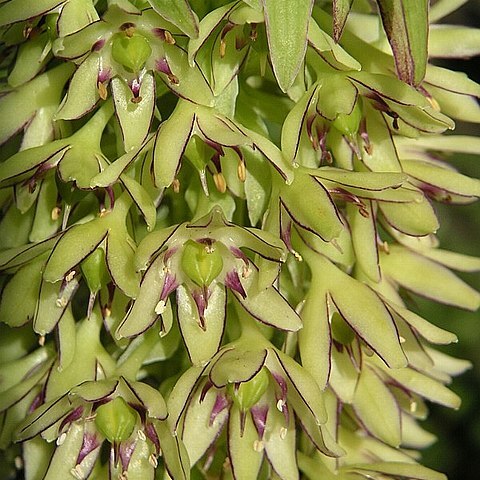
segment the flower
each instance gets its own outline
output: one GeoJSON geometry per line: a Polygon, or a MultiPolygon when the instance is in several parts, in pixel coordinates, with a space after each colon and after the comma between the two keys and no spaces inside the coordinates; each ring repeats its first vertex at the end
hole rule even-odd
{"type": "MultiPolygon", "coordinates": [[[[276,238],[258,230],[240,227],[226,221],[220,208],[215,206],[209,214],[194,222],[189,222],[153,232],[145,237],[138,247],[135,260],[137,271],[144,271],[139,292],[126,316],[119,326],[116,333],[118,337],[131,337],[142,333],[171,310],[169,295],[176,291],[177,306],[179,326],[192,362],[196,364],[208,361],[218,349],[223,333],[228,289],[244,308],[260,322],[288,331],[297,331],[301,326],[300,319],[272,284],[278,273],[278,268],[285,255],[283,244],[276,238]],[[269,266],[259,273],[254,262],[240,248],[245,248],[264,259],[269,266]]],[[[169,333],[163,328],[163,334],[169,333]]]]}
{"type": "Polygon", "coordinates": [[[109,472],[126,478],[129,474],[150,478],[158,464],[158,458],[161,454],[166,469],[173,478],[188,478],[188,460],[179,441],[169,431],[165,423],[167,415],[166,404],[158,391],[143,383],[129,381],[123,377],[85,382],[73,388],[66,394],[42,405],[32,412],[18,428],[16,434],[16,441],[25,441],[40,434],[49,442],[56,441],[57,446],[49,468],[55,472],[61,471],[80,480],[88,477],[94,469],[101,468],[95,464],[103,462],[100,455],[102,445],[106,440],[110,445],[109,472]]]}
{"type": "Polygon", "coordinates": [[[228,457],[235,478],[256,478],[264,457],[268,460],[274,470],[281,478],[290,479],[299,478],[295,458],[296,454],[295,419],[299,422],[313,445],[327,455],[336,457],[342,453],[323,426],[326,420],[322,394],[311,376],[290,357],[267,343],[263,346],[253,338],[244,337],[236,343],[224,346],[204,368],[193,367],[180,378],[168,399],[171,426],[184,441],[192,463],[196,463],[207,453],[206,471],[210,462],[208,457],[215,454],[210,448],[225,428],[227,437],[228,457]]]}

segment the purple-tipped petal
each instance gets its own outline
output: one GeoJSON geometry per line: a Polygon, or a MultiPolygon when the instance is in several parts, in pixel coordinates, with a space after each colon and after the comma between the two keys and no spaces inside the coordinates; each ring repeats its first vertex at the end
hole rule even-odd
{"type": "Polygon", "coordinates": [[[120,443],[118,447],[118,451],[117,455],[122,465],[124,471],[127,471],[132,456],[136,446],[136,441],[125,441],[120,443]]]}
{"type": "Polygon", "coordinates": [[[76,461],[76,465],[80,464],[86,456],[100,446],[99,440],[95,434],[88,432],[84,434],[81,448],[76,461]]]}
{"type": "Polygon", "coordinates": [[[249,262],[249,260],[246,254],[241,250],[237,247],[230,247],[230,250],[234,257],[240,259],[248,266],[249,262]]]}
{"type": "Polygon", "coordinates": [[[212,426],[215,420],[220,413],[224,410],[229,407],[230,403],[226,396],[222,393],[218,393],[216,397],[214,405],[211,412],[210,417],[209,425],[212,426]]]}
{"type": "Polygon", "coordinates": [[[95,52],[101,50],[105,44],[105,39],[99,39],[92,45],[91,50],[93,52],[95,52]]]}
{"type": "Polygon", "coordinates": [[[164,283],[160,297],[160,300],[165,301],[166,299],[178,286],[175,275],[170,273],[166,273],[165,279],[164,283]]]}
{"type": "Polygon", "coordinates": [[[83,405],[78,407],[76,408],[69,414],[63,419],[60,425],[59,432],[61,432],[66,425],[69,424],[82,417],[84,409],[83,405]]]}
{"type": "Polygon", "coordinates": [[[258,433],[260,439],[263,439],[269,409],[268,405],[254,405],[250,410],[252,417],[254,423],[258,433]]]}
{"type": "Polygon", "coordinates": [[[202,290],[195,290],[192,292],[192,296],[196,304],[199,316],[200,323],[200,327],[204,330],[206,329],[205,322],[205,311],[208,306],[208,301],[212,292],[206,287],[202,290]]]}
{"type": "Polygon", "coordinates": [[[158,436],[158,435],[154,426],[153,423],[147,422],[145,425],[145,434],[152,442],[155,446],[156,451],[157,455],[160,453],[160,442],[158,436]]]}
{"type": "Polygon", "coordinates": [[[245,299],[247,295],[242,285],[238,274],[236,270],[231,270],[233,271],[228,272],[225,279],[225,286],[230,289],[238,293],[244,299],[245,299]]]}
{"type": "Polygon", "coordinates": [[[201,393],[199,397],[199,403],[202,403],[204,400],[209,390],[213,387],[213,383],[209,380],[208,379],[202,389],[201,393]]]}

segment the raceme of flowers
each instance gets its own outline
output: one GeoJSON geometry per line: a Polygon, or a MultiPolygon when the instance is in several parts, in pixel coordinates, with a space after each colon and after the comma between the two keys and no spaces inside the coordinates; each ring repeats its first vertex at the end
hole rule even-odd
{"type": "Polygon", "coordinates": [[[451,357],[431,347],[456,342],[456,336],[423,318],[410,294],[472,311],[480,306],[480,295],[451,271],[480,271],[480,259],[438,248],[435,203],[468,204],[480,197],[480,182],[455,170],[450,153],[478,154],[480,138],[443,134],[455,127],[454,120],[480,123],[480,86],[463,74],[434,65],[430,60],[480,55],[478,29],[436,24],[463,2],[451,0],[340,0],[326,1],[300,0],[4,0],[0,2],[1,82],[0,115],[0,265],[2,292],[0,302],[0,466],[3,478],[34,480],[79,479],[327,479],[444,479],[444,475],[421,465],[418,451],[434,442],[434,436],[421,427],[429,401],[457,409],[461,399],[447,387],[453,378],[469,367],[469,362],[451,357]]]}

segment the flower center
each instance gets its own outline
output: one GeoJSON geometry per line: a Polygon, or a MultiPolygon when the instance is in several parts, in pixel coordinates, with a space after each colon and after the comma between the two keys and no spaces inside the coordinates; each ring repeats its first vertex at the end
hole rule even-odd
{"type": "Polygon", "coordinates": [[[223,260],[221,254],[214,246],[213,241],[200,243],[190,240],[184,245],[181,262],[183,270],[188,277],[199,286],[209,286],[214,279],[221,273],[223,266],[223,260]]]}
{"type": "Polygon", "coordinates": [[[269,375],[266,369],[263,367],[253,378],[246,382],[242,382],[238,384],[228,384],[227,391],[235,404],[237,405],[240,410],[245,411],[254,406],[260,399],[267,389],[269,384],[269,375]]]}
{"type": "Polygon", "coordinates": [[[122,397],[116,397],[115,399],[98,407],[96,412],[95,423],[97,428],[107,439],[111,443],[115,443],[124,441],[129,438],[133,430],[137,420],[137,414],[126,402],[122,397]]]}
{"type": "Polygon", "coordinates": [[[112,53],[113,59],[124,67],[128,71],[136,73],[142,69],[152,52],[150,45],[147,39],[141,35],[133,33],[131,36],[123,33],[117,35],[112,44],[112,53]]]}

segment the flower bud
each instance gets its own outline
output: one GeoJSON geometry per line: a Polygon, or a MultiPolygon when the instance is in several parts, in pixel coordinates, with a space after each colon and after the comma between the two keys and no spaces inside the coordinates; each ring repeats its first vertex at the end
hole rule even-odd
{"type": "Polygon", "coordinates": [[[189,240],[184,246],[182,256],[182,267],[186,275],[199,286],[209,286],[214,279],[219,275],[223,267],[223,260],[221,254],[210,243],[200,243],[189,240]]]}
{"type": "Polygon", "coordinates": [[[115,399],[98,407],[96,412],[95,423],[97,428],[107,439],[110,443],[126,441],[132,433],[137,420],[136,412],[130,407],[122,397],[116,397],[115,399]]]}
{"type": "Polygon", "coordinates": [[[253,378],[246,382],[242,382],[238,384],[228,384],[227,389],[230,396],[239,409],[246,411],[255,405],[260,399],[267,389],[269,384],[269,375],[266,369],[263,367],[253,378]]]}
{"type": "Polygon", "coordinates": [[[135,34],[128,36],[120,33],[113,42],[112,47],[112,55],[115,61],[119,63],[129,71],[134,72],[138,72],[145,64],[152,52],[152,50],[147,39],[141,35],[135,34]]]}

